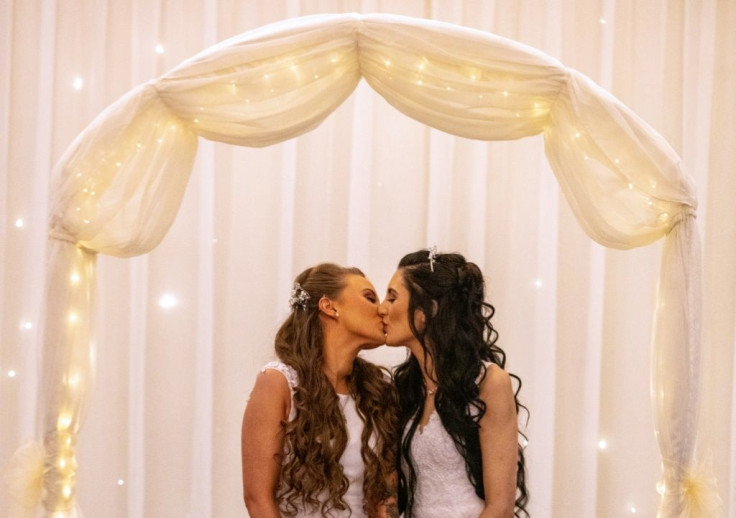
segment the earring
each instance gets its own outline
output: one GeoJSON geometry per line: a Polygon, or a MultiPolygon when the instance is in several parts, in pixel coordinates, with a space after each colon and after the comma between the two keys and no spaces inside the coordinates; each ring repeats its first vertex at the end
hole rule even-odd
{"type": "Polygon", "coordinates": [[[338,317],[339,317],[339,313],[337,309],[335,309],[335,316],[338,317]]]}

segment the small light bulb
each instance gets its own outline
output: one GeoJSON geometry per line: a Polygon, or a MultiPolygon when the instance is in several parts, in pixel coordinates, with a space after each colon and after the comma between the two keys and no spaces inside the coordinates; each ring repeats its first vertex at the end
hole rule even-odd
{"type": "Polygon", "coordinates": [[[608,22],[603,18],[601,17],[599,20],[599,21],[601,24],[605,24],[608,22]]]}
{"type": "Polygon", "coordinates": [[[19,218],[15,221],[15,225],[17,228],[21,228],[24,226],[24,222],[23,219],[19,218]]]}
{"type": "Polygon", "coordinates": [[[70,314],[69,312],[68,319],[69,323],[73,323],[72,324],[77,322],[79,317],[78,316],[75,312],[71,312],[70,314]]]}
{"type": "Polygon", "coordinates": [[[636,507],[632,505],[630,508],[630,510],[631,514],[635,514],[637,513],[637,509],[636,507]]]}
{"type": "Polygon", "coordinates": [[[33,324],[29,321],[24,321],[21,326],[22,326],[23,329],[28,330],[32,329],[33,328],[33,324]]]}
{"type": "Polygon", "coordinates": [[[179,304],[179,300],[172,294],[166,293],[159,299],[158,303],[161,308],[166,309],[171,309],[179,304]]]}
{"type": "Polygon", "coordinates": [[[84,85],[84,81],[82,77],[76,76],[72,84],[73,88],[76,90],[80,90],[82,89],[84,85]]]}
{"type": "Polygon", "coordinates": [[[603,439],[600,439],[598,443],[598,448],[601,450],[605,450],[607,447],[607,441],[603,439]]]}
{"type": "Polygon", "coordinates": [[[162,44],[157,44],[155,48],[155,52],[160,55],[164,54],[165,53],[165,49],[162,44]]]}
{"type": "Polygon", "coordinates": [[[126,482],[122,479],[118,479],[117,483],[119,487],[120,486],[123,486],[125,483],[126,482]]]}
{"type": "Polygon", "coordinates": [[[535,282],[535,286],[539,288],[540,287],[542,287],[542,283],[543,284],[541,279],[537,279],[535,282]]]}
{"type": "Polygon", "coordinates": [[[64,486],[62,491],[63,495],[66,499],[69,499],[71,497],[71,493],[72,491],[70,486],[66,485],[67,486],[64,486]]]}
{"type": "Polygon", "coordinates": [[[662,495],[664,494],[666,490],[666,486],[664,481],[658,481],[656,485],[656,490],[658,494],[662,495]]]}
{"type": "Polygon", "coordinates": [[[17,374],[15,370],[9,370],[7,374],[9,378],[12,378],[16,377],[16,373],[17,374]]]}
{"type": "Polygon", "coordinates": [[[72,420],[71,418],[68,414],[64,414],[59,417],[58,423],[58,427],[63,430],[68,428],[70,425],[72,420]]]}

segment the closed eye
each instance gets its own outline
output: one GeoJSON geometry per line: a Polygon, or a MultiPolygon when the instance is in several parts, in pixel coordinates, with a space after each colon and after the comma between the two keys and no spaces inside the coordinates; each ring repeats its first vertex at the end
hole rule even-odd
{"type": "Polygon", "coordinates": [[[364,294],[365,298],[374,304],[378,302],[378,298],[376,294],[372,290],[368,290],[364,292],[364,294]]]}

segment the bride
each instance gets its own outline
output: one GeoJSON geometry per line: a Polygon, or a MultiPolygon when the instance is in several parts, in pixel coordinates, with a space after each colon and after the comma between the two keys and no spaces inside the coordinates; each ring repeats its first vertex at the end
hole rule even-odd
{"type": "Polygon", "coordinates": [[[244,414],[242,434],[243,499],[252,518],[306,517],[357,518],[398,518],[395,498],[396,396],[387,372],[357,356],[362,349],[377,347],[384,342],[383,324],[378,312],[379,300],[372,285],[359,270],[326,263],[307,269],[297,277],[290,301],[291,312],[276,335],[275,350],[279,360],[264,366],[256,381],[244,414]]]}
{"type": "Polygon", "coordinates": [[[432,249],[408,254],[401,261],[389,284],[386,296],[379,309],[384,321],[387,346],[407,346],[411,353],[407,360],[395,369],[394,378],[400,401],[401,465],[399,476],[399,499],[406,518],[456,518],[527,517],[524,453],[518,442],[518,412],[521,407],[512,388],[511,375],[504,370],[505,354],[495,343],[497,335],[490,322],[494,308],[484,301],[484,280],[479,268],[459,254],[438,254],[432,249]]]}

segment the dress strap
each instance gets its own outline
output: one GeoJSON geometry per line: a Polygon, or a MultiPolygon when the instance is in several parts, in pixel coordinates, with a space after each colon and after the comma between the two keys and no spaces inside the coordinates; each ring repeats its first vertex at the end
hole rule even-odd
{"type": "Polygon", "coordinates": [[[275,370],[281,373],[285,378],[290,390],[290,398],[291,400],[288,419],[291,421],[296,417],[296,409],[294,403],[294,397],[295,387],[298,386],[298,374],[292,367],[280,361],[272,361],[262,367],[261,372],[268,370],[275,370]]]}
{"type": "Polygon", "coordinates": [[[298,384],[298,375],[296,371],[290,366],[280,361],[271,361],[262,367],[261,372],[268,370],[275,370],[281,373],[286,379],[290,389],[293,394],[295,388],[298,384]]]}

